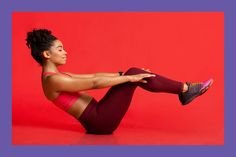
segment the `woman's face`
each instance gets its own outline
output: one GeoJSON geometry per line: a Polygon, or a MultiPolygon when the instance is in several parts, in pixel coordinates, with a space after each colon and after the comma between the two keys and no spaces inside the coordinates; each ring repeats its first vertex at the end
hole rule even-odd
{"type": "Polygon", "coordinates": [[[62,42],[59,40],[55,40],[52,45],[50,49],[49,48],[50,55],[50,59],[49,57],[50,61],[51,61],[57,65],[61,65],[66,63],[67,53],[64,49],[62,42]]]}

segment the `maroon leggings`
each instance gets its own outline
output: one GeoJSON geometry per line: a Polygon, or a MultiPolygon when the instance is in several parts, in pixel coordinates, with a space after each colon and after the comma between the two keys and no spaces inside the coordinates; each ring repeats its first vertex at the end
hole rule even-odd
{"type": "MultiPolygon", "coordinates": [[[[81,123],[88,133],[97,134],[109,134],[113,132],[117,128],[129,107],[135,90],[138,86],[142,88],[151,92],[163,92],[177,94],[181,93],[183,88],[183,83],[169,79],[159,75],[155,74],[157,76],[148,78],[144,78],[149,83],[135,82],[128,82],[117,85],[111,87],[102,99],[98,102],[93,98],[82,114],[79,119],[80,123],[81,123]]],[[[138,68],[132,67],[125,72],[124,75],[130,75],[144,73],[151,73],[138,68]]]]}

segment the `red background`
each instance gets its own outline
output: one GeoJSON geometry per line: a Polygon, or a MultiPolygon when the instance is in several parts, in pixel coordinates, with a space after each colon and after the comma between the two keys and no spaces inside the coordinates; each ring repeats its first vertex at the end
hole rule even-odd
{"type": "MultiPolygon", "coordinates": [[[[224,31],[224,13],[163,13],[151,12],[147,13],[137,12],[117,13],[113,12],[101,13],[92,12],[80,13],[12,13],[12,43],[12,104],[13,144],[224,144],[224,31]],[[31,56],[30,52],[25,43],[26,33],[34,28],[48,28],[63,42],[65,48],[68,53],[67,64],[58,68],[58,70],[78,73],[115,72],[121,70],[125,71],[130,67],[148,68],[153,72],[180,81],[202,81],[212,77],[215,81],[211,89],[204,95],[195,100],[188,106],[181,106],[176,95],[161,93],[152,93],[139,88],[135,92],[131,105],[120,126],[112,135],[97,136],[84,134],[84,129],[74,118],[62,111],[45,98],[41,86],[41,69],[31,56]]],[[[109,88],[85,91],[99,100],[109,88]]]]}

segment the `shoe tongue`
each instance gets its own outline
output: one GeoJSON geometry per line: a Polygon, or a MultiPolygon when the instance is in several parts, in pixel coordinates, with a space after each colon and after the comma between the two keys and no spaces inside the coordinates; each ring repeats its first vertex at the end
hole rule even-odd
{"type": "Polygon", "coordinates": [[[190,86],[189,90],[190,88],[191,92],[195,92],[193,93],[198,92],[199,92],[199,91],[201,87],[201,83],[190,83],[189,88],[190,86]]]}
{"type": "Polygon", "coordinates": [[[189,81],[189,86],[191,84],[192,85],[196,85],[201,83],[198,82],[192,82],[190,83],[189,81]]]}

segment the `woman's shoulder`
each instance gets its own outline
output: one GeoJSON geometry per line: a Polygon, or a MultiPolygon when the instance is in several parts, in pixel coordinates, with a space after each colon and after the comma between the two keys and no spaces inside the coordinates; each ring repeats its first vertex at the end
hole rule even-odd
{"type": "Polygon", "coordinates": [[[61,75],[72,77],[73,74],[68,72],[60,72],[60,74],[63,74],[61,75]]]}
{"type": "Polygon", "coordinates": [[[45,80],[51,81],[61,79],[63,80],[65,78],[71,77],[69,74],[62,72],[58,73],[54,73],[46,76],[45,80]]]}
{"type": "Polygon", "coordinates": [[[61,74],[57,73],[57,74],[50,75],[46,77],[45,82],[53,82],[51,81],[55,82],[54,81],[62,80],[66,79],[64,78],[66,77],[61,74]]]}

